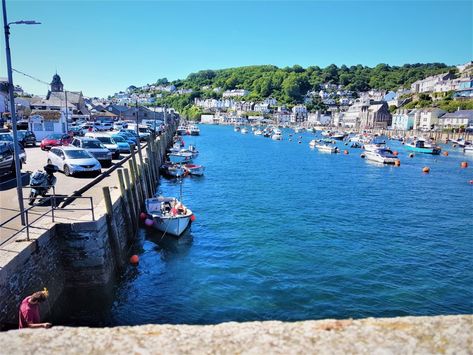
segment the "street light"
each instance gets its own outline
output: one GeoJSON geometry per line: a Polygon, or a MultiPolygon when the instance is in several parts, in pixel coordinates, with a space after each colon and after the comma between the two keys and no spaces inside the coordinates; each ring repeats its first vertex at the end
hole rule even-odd
{"type": "Polygon", "coordinates": [[[3,14],[4,28],[6,52],[6,56],[8,76],[8,82],[10,102],[10,107],[12,124],[14,148],[15,173],[16,175],[17,193],[22,226],[26,224],[25,220],[24,209],[20,163],[19,154],[19,146],[17,132],[17,121],[14,100],[14,90],[12,74],[11,57],[9,41],[10,29],[10,25],[17,24],[36,25],[41,23],[33,20],[24,20],[8,23],[7,19],[6,4],[6,0],[2,0],[3,14]]]}

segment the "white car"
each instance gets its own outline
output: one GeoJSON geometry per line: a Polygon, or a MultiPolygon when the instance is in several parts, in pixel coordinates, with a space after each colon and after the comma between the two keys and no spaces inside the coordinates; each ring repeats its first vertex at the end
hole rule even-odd
{"type": "Polygon", "coordinates": [[[52,147],[48,153],[48,164],[53,164],[58,166],[59,170],[63,171],[65,175],[70,176],[79,173],[91,173],[100,174],[101,170],[101,166],[100,162],[84,149],[71,146],[60,146],[56,147],[52,147]]]}
{"type": "Polygon", "coordinates": [[[113,159],[118,159],[120,156],[120,151],[118,146],[114,140],[110,135],[106,133],[89,132],[85,134],[85,137],[92,138],[94,138],[98,140],[108,149],[109,149],[112,154],[113,159]]]}

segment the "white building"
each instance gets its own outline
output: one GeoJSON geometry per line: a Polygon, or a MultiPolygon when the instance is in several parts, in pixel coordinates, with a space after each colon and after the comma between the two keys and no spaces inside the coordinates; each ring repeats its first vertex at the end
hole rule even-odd
{"type": "Polygon", "coordinates": [[[248,95],[249,92],[247,90],[241,89],[236,89],[234,90],[228,90],[224,92],[222,96],[225,98],[226,97],[242,97],[248,95]]]}
{"type": "Polygon", "coordinates": [[[419,110],[419,114],[415,116],[414,124],[413,129],[427,129],[429,130],[438,124],[439,117],[443,115],[446,111],[436,108],[428,108],[419,110]]]}
{"type": "Polygon", "coordinates": [[[428,77],[424,79],[414,82],[411,86],[411,92],[415,93],[419,93],[434,92],[435,90],[435,86],[440,83],[444,81],[450,80],[454,78],[454,75],[449,73],[442,73],[444,74],[440,74],[428,77]]]}
{"type": "Polygon", "coordinates": [[[410,110],[402,109],[397,111],[393,115],[392,124],[392,128],[396,130],[406,130],[404,131],[410,130],[414,127],[414,123],[419,115],[420,118],[420,114],[417,109],[410,110]]]}
{"type": "Polygon", "coordinates": [[[291,121],[290,119],[291,123],[303,122],[307,121],[308,116],[308,112],[306,106],[302,105],[297,105],[292,108],[291,121]]]}
{"type": "Polygon", "coordinates": [[[473,110],[458,110],[451,113],[447,113],[440,117],[439,116],[438,122],[439,126],[443,128],[462,128],[473,127],[473,110]]]}

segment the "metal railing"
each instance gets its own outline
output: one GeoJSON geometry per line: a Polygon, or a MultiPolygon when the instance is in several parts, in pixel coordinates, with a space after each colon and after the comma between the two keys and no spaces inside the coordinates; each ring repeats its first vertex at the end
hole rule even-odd
{"type": "MultiPolygon", "coordinates": [[[[18,230],[6,239],[0,242],[1,247],[9,242],[19,234],[26,231],[26,241],[30,241],[30,230],[37,221],[51,213],[51,222],[55,224],[55,210],[68,211],[91,211],[92,221],[95,221],[95,214],[93,201],[93,197],[89,196],[75,196],[74,199],[80,199],[89,200],[90,207],[86,208],[59,208],[56,203],[58,199],[65,199],[70,196],[62,196],[58,197],[55,192],[54,186],[52,187],[53,194],[43,197],[39,197],[41,205],[48,204],[48,208],[44,211],[36,209],[35,211],[31,211],[35,208],[41,207],[45,207],[43,206],[34,205],[25,209],[24,211],[25,215],[25,224],[18,230]],[[29,216],[34,213],[36,218],[31,221],[29,216]]],[[[0,228],[5,228],[5,225],[20,217],[21,212],[16,213],[16,214],[0,224],[0,228]]],[[[26,190],[32,186],[25,186],[26,190]]],[[[29,200],[29,198],[25,196],[24,200],[29,200]]],[[[19,242],[24,240],[15,240],[19,242]]]]}

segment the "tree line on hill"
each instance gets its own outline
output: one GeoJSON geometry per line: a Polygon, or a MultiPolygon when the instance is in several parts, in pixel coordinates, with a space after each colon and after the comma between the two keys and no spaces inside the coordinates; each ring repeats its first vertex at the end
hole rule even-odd
{"type": "MultiPolygon", "coordinates": [[[[191,73],[186,79],[169,82],[166,78],[158,79],[157,85],[173,84],[177,89],[192,89],[193,93],[176,95],[171,93],[163,93],[162,97],[157,98],[157,104],[171,106],[187,116],[192,117],[200,114],[200,109],[194,106],[194,99],[220,98],[224,90],[243,89],[248,90],[249,94],[241,99],[247,101],[260,101],[268,97],[276,98],[280,104],[292,105],[302,103],[307,92],[312,90],[319,91],[323,83],[342,85],[344,89],[354,92],[363,92],[371,89],[390,90],[395,90],[401,87],[408,87],[414,82],[429,76],[456,70],[456,68],[442,63],[431,63],[423,64],[417,63],[400,66],[392,66],[385,64],[379,64],[374,67],[359,65],[349,67],[345,65],[339,67],[333,64],[323,68],[316,66],[303,67],[299,65],[281,68],[271,65],[250,66],[215,70],[202,70],[196,73],[191,73]],[[220,91],[213,90],[220,87],[220,91]]],[[[309,108],[316,109],[323,108],[323,104],[316,98],[309,108]]]]}

